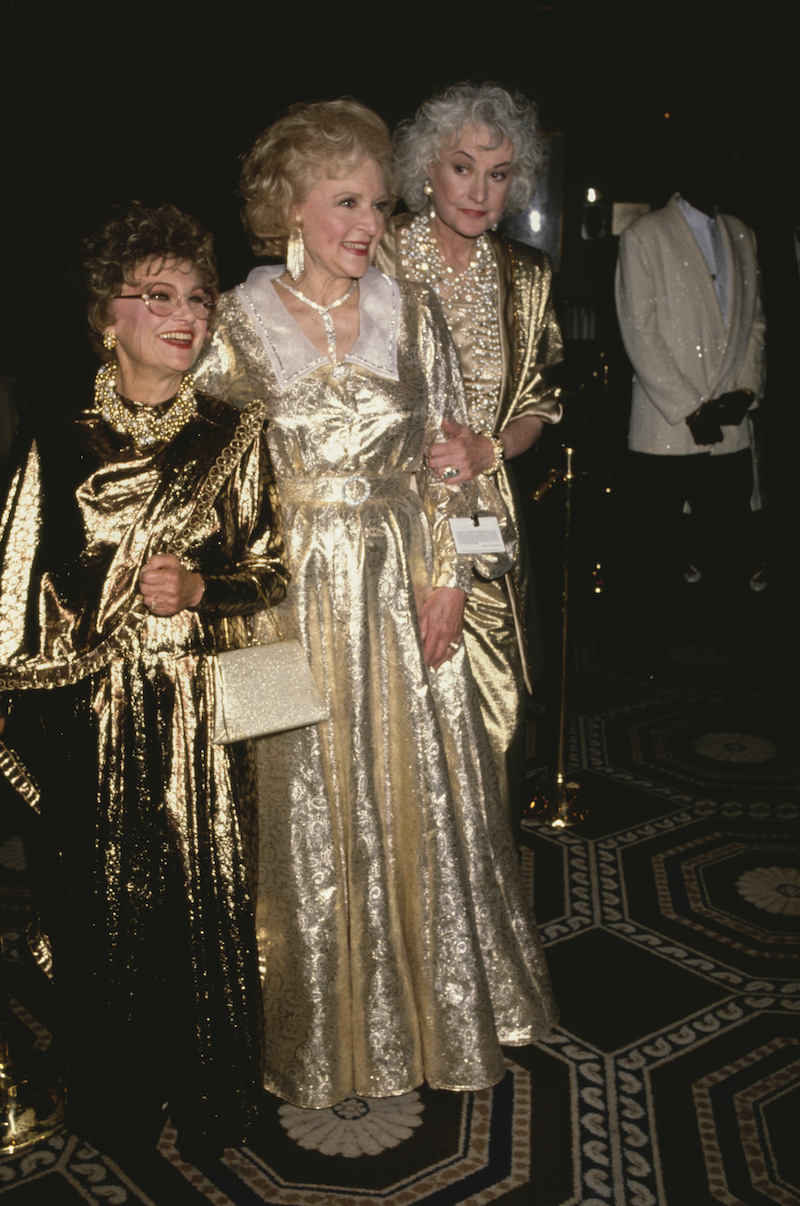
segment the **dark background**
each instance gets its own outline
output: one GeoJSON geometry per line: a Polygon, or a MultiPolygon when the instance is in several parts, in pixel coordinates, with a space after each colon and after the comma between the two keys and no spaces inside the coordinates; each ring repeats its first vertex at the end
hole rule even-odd
{"type": "Polygon", "coordinates": [[[161,4],[45,9],[7,2],[0,31],[1,157],[5,180],[0,191],[0,376],[22,377],[41,366],[69,365],[84,348],[81,317],[72,310],[64,279],[77,237],[92,217],[116,199],[170,200],[200,216],[216,233],[223,288],[237,283],[254,263],[239,223],[236,190],[240,157],[258,133],[291,102],[354,95],[394,125],[437,86],[469,77],[495,79],[536,99],[544,130],[564,135],[563,239],[556,294],[562,320],[578,306],[589,306],[596,317],[596,340],[574,342],[568,349],[567,384],[576,401],[571,425],[557,431],[586,446],[602,477],[624,442],[628,368],[619,347],[611,299],[617,239],[585,240],[580,233],[586,188],[599,189],[609,212],[614,200],[663,204],[675,187],[667,165],[667,134],[678,121],[726,132],[735,140],[738,158],[723,206],[755,227],[762,247],[773,360],[765,415],[770,493],[782,518],[794,513],[793,465],[798,411],[794,352],[800,320],[797,273],[786,247],[796,214],[792,190],[798,162],[797,6],[740,0],[727,3],[617,4],[554,0],[547,4],[491,6],[484,0],[475,7],[292,6],[272,10],[267,4],[229,3],[207,8],[161,4]]]}
{"type": "Polygon", "coordinates": [[[778,5],[749,0],[728,3],[590,4],[567,0],[492,9],[484,2],[476,8],[337,8],[294,5],[294,22],[264,4],[230,3],[210,7],[145,4],[98,6],[94,17],[81,5],[50,13],[31,4],[7,3],[0,38],[2,102],[2,161],[9,171],[3,191],[2,274],[15,290],[13,299],[3,290],[3,316],[18,313],[19,287],[57,275],[79,229],[110,201],[125,198],[167,199],[198,213],[216,232],[224,287],[236,282],[253,262],[238,223],[238,156],[290,102],[353,95],[378,111],[392,127],[438,85],[475,76],[520,89],[538,102],[543,129],[564,133],[566,158],[562,295],[573,296],[588,288],[580,232],[580,205],[587,186],[603,189],[606,199],[663,202],[673,189],[660,166],[664,112],[714,121],[735,131],[741,168],[736,211],[753,224],[775,209],[787,159],[797,144],[798,86],[792,18],[777,16],[778,5]]]}

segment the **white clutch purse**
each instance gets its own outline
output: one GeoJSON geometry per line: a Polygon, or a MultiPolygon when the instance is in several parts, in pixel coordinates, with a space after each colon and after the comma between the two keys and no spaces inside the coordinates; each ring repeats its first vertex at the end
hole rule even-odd
{"type": "Polygon", "coordinates": [[[328,718],[327,709],[313,678],[309,664],[299,641],[292,639],[226,651],[214,657],[215,698],[213,742],[223,744],[253,738],[317,723],[328,718]]]}

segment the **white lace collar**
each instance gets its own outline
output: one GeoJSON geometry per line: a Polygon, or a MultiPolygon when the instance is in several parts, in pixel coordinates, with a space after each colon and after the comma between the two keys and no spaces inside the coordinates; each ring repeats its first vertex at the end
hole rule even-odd
{"type": "MultiPolygon", "coordinates": [[[[285,388],[331,361],[316,349],[288,312],[278,296],[272,280],[284,271],[284,265],[258,267],[251,271],[244,283],[236,287],[235,292],[263,344],[281,389],[285,388]]],[[[359,283],[359,336],[349,353],[342,358],[342,363],[357,365],[382,377],[398,381],[397,344],[400,292],[397,282],[371,266],[359,283]]]]}

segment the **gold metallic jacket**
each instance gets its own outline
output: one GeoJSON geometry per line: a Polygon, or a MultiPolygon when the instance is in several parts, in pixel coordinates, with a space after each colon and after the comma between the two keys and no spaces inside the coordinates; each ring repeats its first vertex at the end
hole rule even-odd
{"type": "MultiPolygon", "coordinates": [[[[199,1131],[241,1138],[254,1111],[261,1054],[260,1004],[253,915],[255,810],[246,746],[231,750],[210,742],[214,684],[207,654],[245,639],[245,617],[284,594],[287,575],[261,408],[243,412],[199,394],[196,414],[171,441],[140,452],[92,411],[41,421],[13,478],[0,528],[0,681],[14,702],[6,737],[41,784],[41,823],[61,861],[54,915],[44,920],[53,937],[55,980],[70,1015],[62,1037],[71,1062],[71,1100],[93,1100],[79,1089],[83,1070],[119,1067],[118,1093],[150,1079],[157,1110],[168,1095],[174,1120],[181,1111],[199,1131]],[[176,549],[186,565],[204,575],[205,592],[199,607],[168,618],[148,615],[137,590],[138,571],[152,554],[176,549]],[[144,983],[163,985],[163,1062],[137,1021],[144,983]],[[86,747],[85,775],[77,782],[52,752],[62,749],[67,763],[74,743],[86,747]],[[227,474],[215,475],[215,461],[233,439],[239,452],[227,474]],[[36,745],[34,729],[45,713],[53,726],[36,745]],[[214,504],[201,516],[196,504],[208,491],[214,504]],[[75,723],[76,691],[87,701],[75,723]]],[[[109,1101],[95,1101],[101,1120],[109,1101]]]]}
{"type": "Polygon", "coordinates": [[[138,452],[127,437],[115,433],[95,411],[84,411],[71,422],[51,422],[36,434],[27,456],[12,478],[0,529],[0,690],[56,686],[77,681],[130,651],[163,648],[167,640],[176,656],[240,642],[246,634],[243,623],[219,624],[222,617],[242,617],[261,609],[271,593],[279,600],[285,589],[282,540],[271,520],[277,508],[263,433],[263,411],[244,414],[201,394],[197,414],[171,442],[138,452]],[[150,616],[138,592],[138,572],[153,554],[172,551],[178,541],[184,565],[203,574],[205,586],[201,607],[170,618],[150,616]],[[250,432],[235,470],[220,484],[212,514],[196,524],[197,500],[218,456],[238,427],[250,432]]]}
{"type": "MultiPolygon", "coordinates": [[[[552,298],[552,269],[546,253],[492,232],[487,232],[498,272],[498,298],[503,369],[502,387],[492,431],[495,436],[513,420],[522,416],[536,416],[548,423],[557,423],[563,414],[554,372],[563,359],[563,344],[552,298]]],[[[413,220],[414,214],[401,214],[390,219],[387,232],[378,249],[376,266],[393,276],[402,275],[399,251],[399,231],[413,220]]],[[[513,576],[522,598],[514,618],[526,677],[530,689],[527,652],[524,636],[524,620],[530,570],[524,539],[520,542],[520,556],[513,576]]],[[[496,474],[497,485],[519,535],[521,521],[519,500],[505,463],[496,474]]],[[[469,332],[453,332],[460,358],[470,355],[469,332]]],[[[516,601],[515,583],[509,580],[509,597],[516,601]]]]}
{"type": "MultiPolygon", "coordinates": [[[[501,580],[485,581],[477,573],[463,619],[465,638],[507,806],[517,810],[524,792],[524,721],[525,689],[531,690],[536,675],[531,671],[525,619],[533,611],[529,558],[522,523],[520,503],[509,468],[503,463],[496,474],[497,485],[510,516],[519,553],[515,569],[501,580]]],[[[497,269],[499,320],[502,360],[502,384],[492,429],[495,436],[519,416],[536,416],[549,423],[558,422],[562,413],[553,371],[563,358],[563,346],[551,295],[552,271],[546,254],[491,232],[487,233],[497,269]]],[[[388,273],[403,275],[399,233],[415,218],[412,214],[394,216],[378,249],[377,264],[388,273]]],[[[466,382],[471,381],[473,360],[478,353],[467,310],[456,329],[451,330],[466,382]]],[[[480,426],[479,415],[467,420],[475,429],[480,426]]]]}

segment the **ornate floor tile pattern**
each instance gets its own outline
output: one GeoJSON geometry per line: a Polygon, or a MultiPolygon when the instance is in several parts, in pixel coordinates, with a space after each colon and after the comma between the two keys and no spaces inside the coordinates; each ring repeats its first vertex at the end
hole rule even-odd
{"type": "MultiPolygon", "coordinates": [[[[561,830],[523,822],[522,876],[533,895],[562,1013],[561,1024],[539,1044],[508,1052],[508,1075],[496,1089],[476,1094],[436,1094],[425,1087],[388,1102],[353,1098],[330,1111],[302,1111],[270,1099],[257,1142],[200,1168],[182,1162],[169,1124],[156,1151],[129,1167],[64,1134],[21,1156],[0,1160],[0,1188],[11,1206],[78,1206],[86,1202],[168,1206],[255,1206],[264,1201],[303,1206],[366,1204],[452,1206],[800,1206],[800,976],[800,741],[797,734],[797,684],[785,658],[773,657],[747,682],[729,665],[707,660],[691,641],[675,641],[659,684],[621,674],[608,633],[585,631],[575,644],[575,706],[569,727],[570,759],[592,808],[582,824],[561,830]]],[[[15,1003],[11,1022],[31,1047],[49,1044],[49,1031],[26,994],[19,951],[25,906],[12,839],[8,891],[1,899],[15,1003]]],[[[12,837],[0,830],[0,851],[12,837]]]]}
{"type": "Polygon", "coordinates": [[[245,1150],[227,1155],[225,1163],[245,1185],[259,1192],[263,1200],[293,1206],[301,1194],[310,1194],[327,1206],[343,1206],[360,1201],[379,1202],[388,1206],[410,1206],[414,1203],[435,1200],[444,1206],[469,1201],[482,1206],[530,1183],[530,1079],[526,1071],[509,1061],[507,1075],[501,1086],[477,1094],[453,1094],[448,1104],[457,1126],[448,1129],[450,1139],[431,1160],[424,1147],[407,1144],[400,1164],[387,1166],[390,1173],[361,1190],[353,1187],[353,1167],[323,1158],[338,1155],[351,1160],[359,1156],[375,1155],[411,1137],[425,1108],[419,1092],[381,1101],[352,1097],[332,1109],[313,1111],[280,1105],[281,1120],[291,1139],[323,1157],[302,1162],[302,1179],[295,1164],[290,1170],[275,1159],[276,1153],[245,1150]]]}

